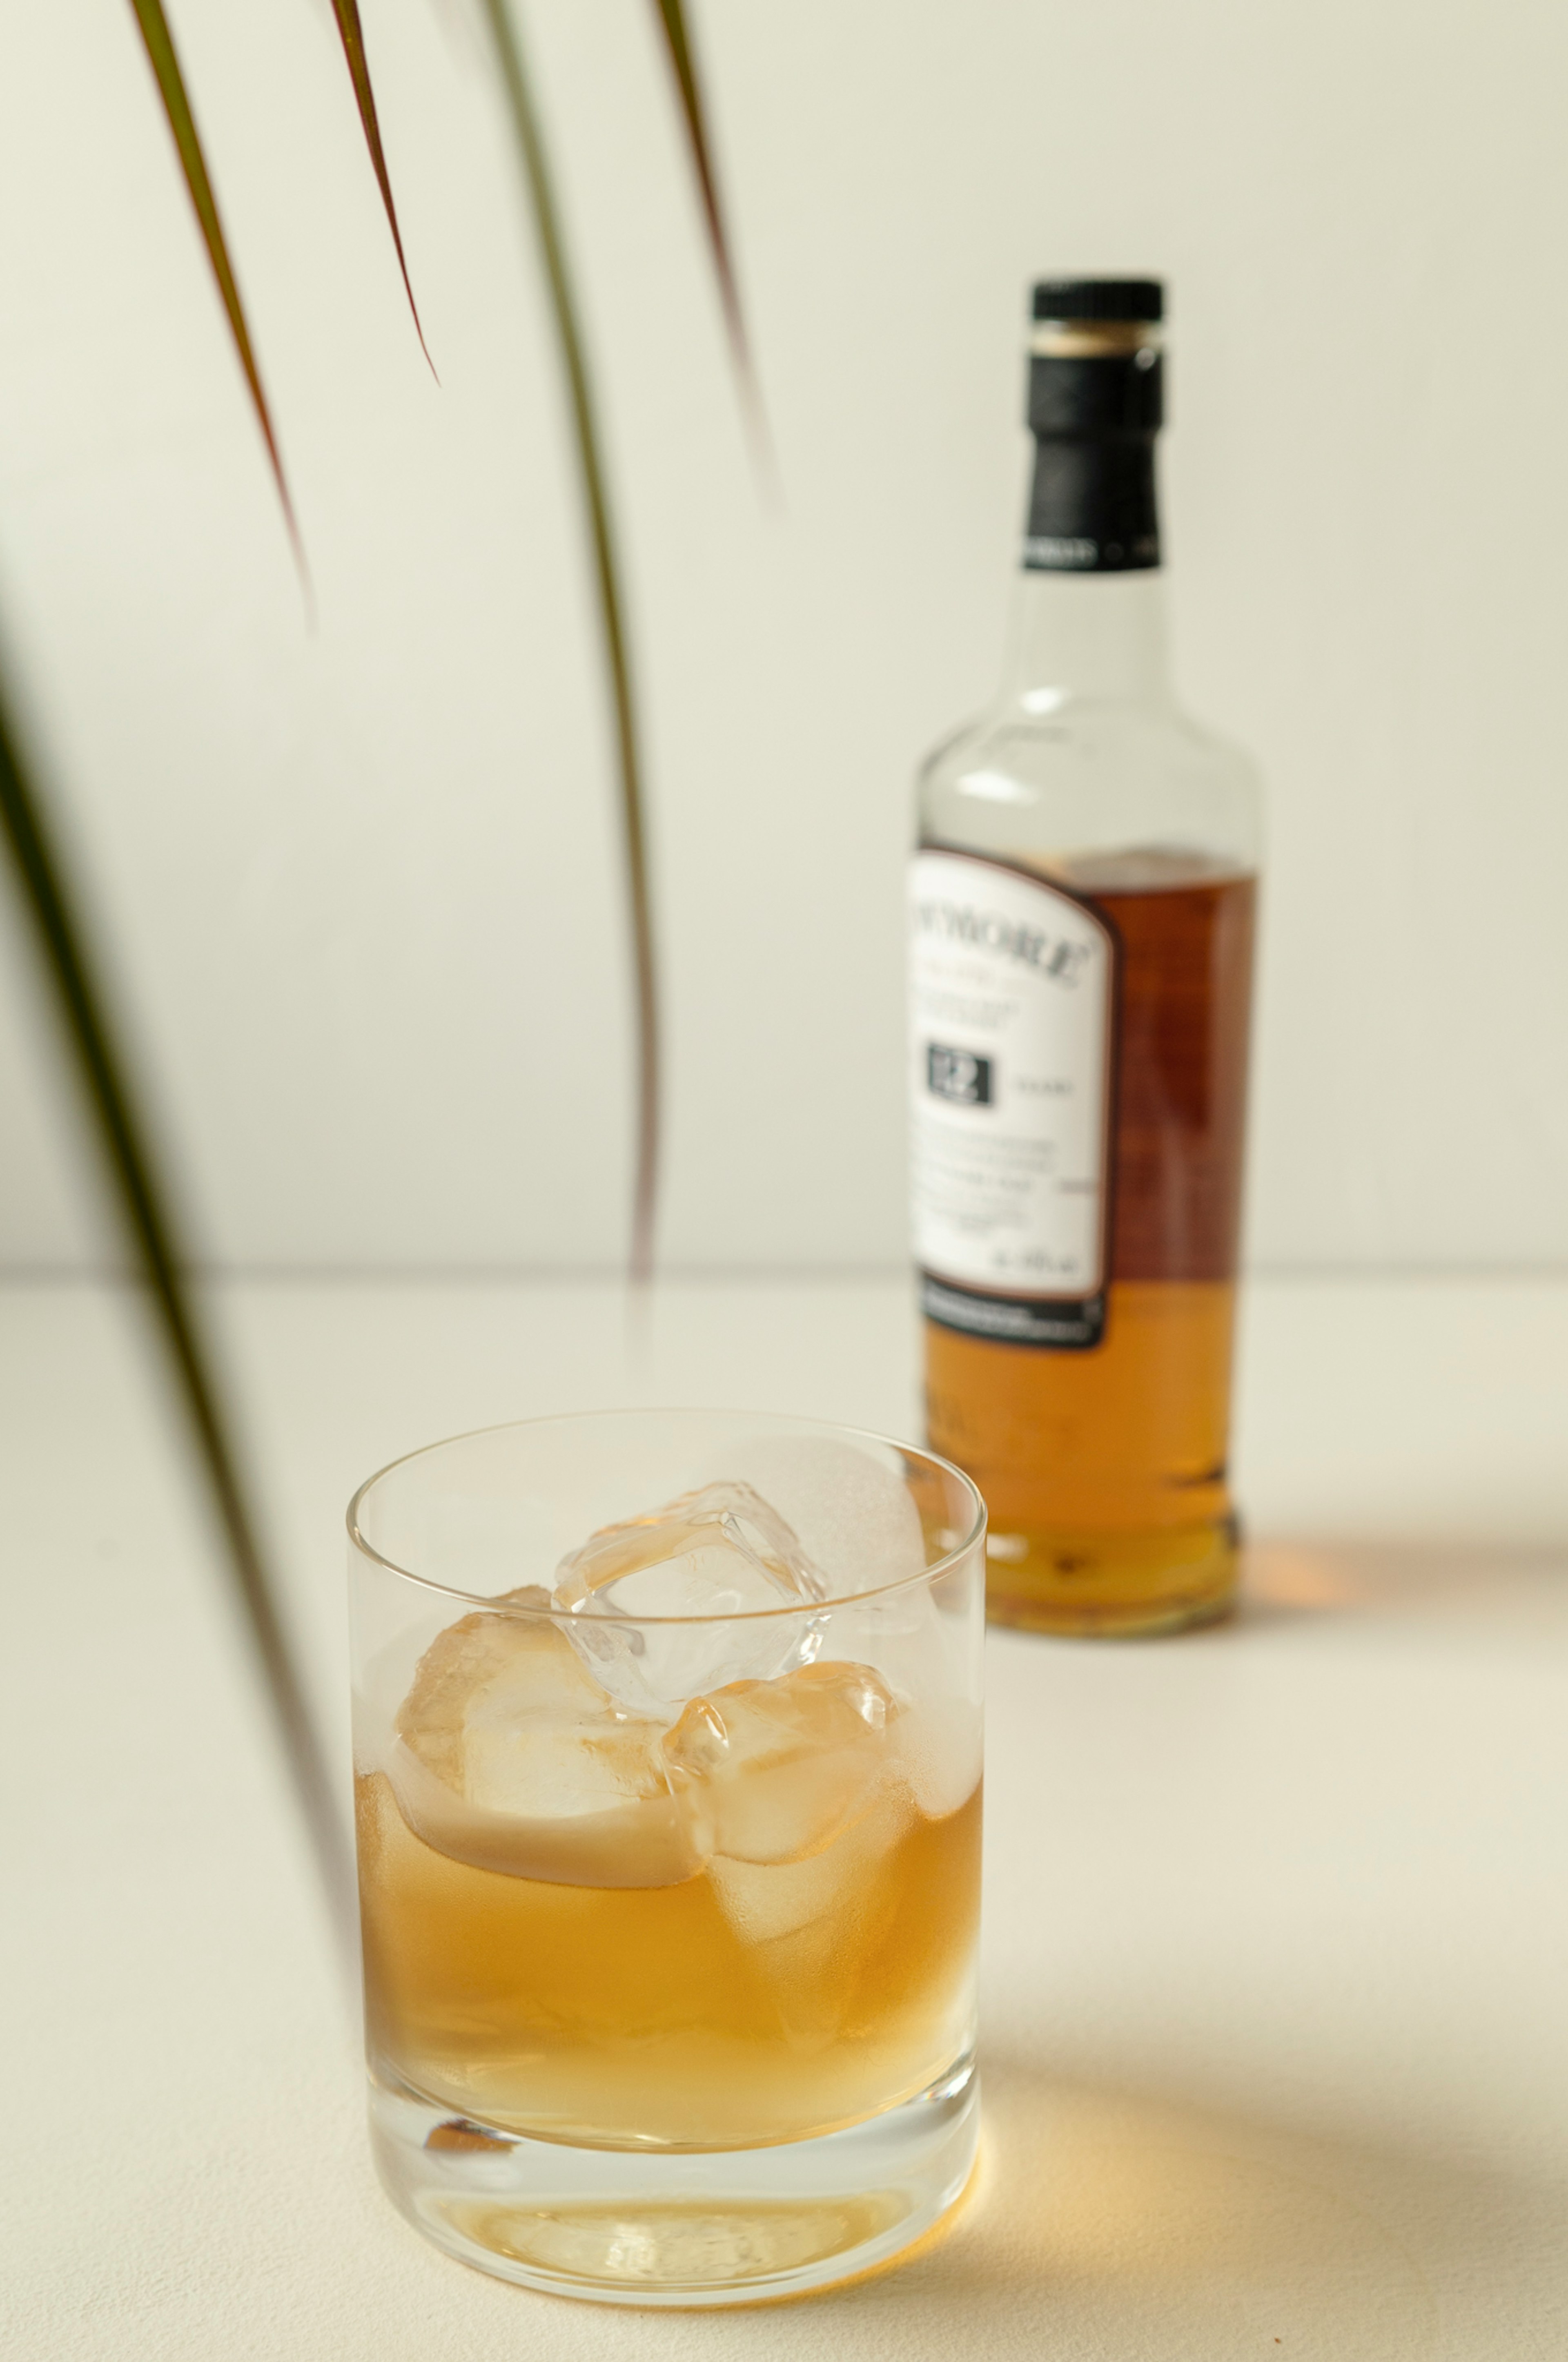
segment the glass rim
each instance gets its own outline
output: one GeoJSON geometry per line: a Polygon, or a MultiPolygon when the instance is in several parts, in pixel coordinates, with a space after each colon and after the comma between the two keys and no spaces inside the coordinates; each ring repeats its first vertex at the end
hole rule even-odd
{"type": "Polygon", "coordinates": [[[916,1572],[861,1591],[772,1607],[730,1610],[720,1614],[674,1617],[637,1614],[624,1619],[637,1626],[722,1625],[828,1613],[937,1581],[984,1540],[988,1513],[984,1499],[971,1477],[942,1455],[872,1429],[797,1415],[680,1406],[643,1407],[549,1414],[461,1431],[409,1451],[376,1470],[354,1490],[345,1516],[350,1549],[400,1580],[466,1606],[495,1613],[569,1625],[580,1622],[579,1613],[569,1608],[524,1606],[502,1595],[474,1594],[396,1562],[371,1542],[360,1523],[360,1507],[376,1485],[409,1464],[456,1445],[497,1435],[604,1420],[667,1418],[765,1421],[775,1427],[806,1429],[882,1446],[927,1464],[955,1480],[972,1505],[970,1524],[959,1539],[938,1560],[916,1572]]]}

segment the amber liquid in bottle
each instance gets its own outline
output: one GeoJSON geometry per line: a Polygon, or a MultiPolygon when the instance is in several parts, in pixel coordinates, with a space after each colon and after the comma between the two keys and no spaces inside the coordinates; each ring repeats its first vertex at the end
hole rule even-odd
{"type": "Polygon", "coordinates": [[[1251,875],[1195,874],[1177,857],[1135,852],[1058,868],[1056,880],[1089,900],[1114,931],[1119,948],[1113,1079],[1108,1299],[1103,1340],[1088,1352],[1054,1352],[995,1341],[926,1323],[927,1424],[933,1446],[968,1470],[986,1496],[991,1521],[988,1610],[993,1620],[1039,1629],[1096,1633],[1168,1629],[1224,1613],[1236,1584],[1236,1526],[1227,1485],[1226,1458],[1255,888],[1251,875]]]}

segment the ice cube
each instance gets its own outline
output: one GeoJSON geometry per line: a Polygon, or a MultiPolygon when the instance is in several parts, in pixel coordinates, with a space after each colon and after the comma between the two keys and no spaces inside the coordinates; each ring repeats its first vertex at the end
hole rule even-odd
{"type": "Polygon", "coordinates": [[[902,1708],[890,1727],[890,1751],[896,1772],[907,1787],[920,1813],[928,1819],[945,1818],[966,1803],[981,1778],[983,1757],[982,1716],[980,1705],[968,1699],[950,1695],[924,1698],[902,1708]]]}
{"type": "Polygon", "coordinates": [[[829,1596],[847,1597],[920,1573],[928,1562],[919,1514],[892,1450],[870,1440],[860,1445],[826,1436],[762,1435],[725,1449],[724,1473],[762,1493],[790,1528],[824,1578],[829,1596]]]}
{"type": "Polygon", "coordinates": [[[887,1903],[882,1868],[916,1815],[912,1795],[898,1773],[891,1740],[898,1712],[885,1686],[867,1666],[814,1663],[770,1683],[742,1683],[692,1704],[663,1745],[673,1785],[685,1805],[718,1902],[770,1993],[791,2042],[809,2047],[833,2037],[853,1990],[853,1962],[887,1903]]]}
{"type": "MultiPolygon", "coordinates": [[[[395,1730],[435,1775],[460,1795],[465,1793],[466,1718],[470,1706],[495,1686],[510,1686],[521,1705],[529,1693],[541,1704],[573,1695],[586,1711],[594,1711],[593,1686],[569,1652],[564,1661],[552,1648],[549,1620],[499,1612],[470,1614],[439,1633],[419,1660],[409,1690],[395,1716],[395,1730]]],[[[507,1604],[523,1611],[550,1606],[548,1595],[535,1585],[504,1596],[507,1604]]]]}
{"type": "MultiPolygon", "coordinates": [[[[869,1896],[884,1858],[915,1819],[907,1794],[892,1785],[875,1792],[870,1808],[821,1851],[796,1860],[764,1865],[717,1856],[707,1865],[709,1880],[726,1916],[748,1946],[773,1946],[830,1920],[869,1896]]],[[[779,1974],[805,1964],[798,1946],[787,1953],[775,1950],[764,1964],[779,1974]]]]}
{"type": "MultiPolygon", "coordinates": [[[[442,1631],[426,1651],[399,1712],[387,1769],[405,1819],[427,1842],[456,1859],[509,1874],[569,1883],[649,1887],[678,1882],[701,1868],[685,1816],[674,1804],[659,1750],[663,1722],[628,1715],[594,1680],[555,1620],[546,1616],[477,1612],[442,1631]]],[[[546,1595],[529,1593],[521,1604],[536,1606],[546,1595]]]]}
{"type": "Polygon", "coordinates": [[[830,1609],[815,1657],[871,1665],[900,1700],[963,1694],[973,1687],[978,1631],[961,1599],[944,1607],[932,1585],[917,1579],[956,1537],[934,1531],[929,1550],[918,1508],[906,1483],[897,1449],[868,1437],[856,1443],[834,1437],[806,1434],[758,1436],[725,1448],[723,1467],[763,1490],[828,1580],[830,1609]]]}
{"type": "Polygon", "coordinates": [[[707,1873],[719,1907],[746,1948],[754,1971],[771,1995],[783,2029],[794,2047],[809,2052],[839,2036],[847,2014],[865,2003],[860,1989],[865,1964],[876,1952],[897,1904],[897,1884],[889,1874],[890,1858],[916,1818],[907,1793],[896,1783],[874,1789],[869,1808],[821,1851],[797,1860],[768,1865],[715,1857],[707,1873]]]}
{"type": "Polygon", "coordinates": [[[944,1616],[938,1609],[928,1584],[917,1583],[848,1604],[833,1613],[819,1655],[872,1666],[897,1697],[906,1700],[966,1690],[970,1684],[970,1658],[976,1641],[970,1619],[944,1616]]]}
{"type": "Polygon", "coordinates": [[[757,1865],[795,1862],[822,1852],[868,1809],[889,1771],[888,1724],[893,1703],[886,1686],[868,1667],[835,1662],[806,1665],[779,1679],[741,1681],[692,1701],[662,1744],[663,1760],[703,1851],[757,1865]]]}
{"type": "Polygon", "coordinates": [[[716,1483],[597,1534],[564,1558],[557,1571],[554,1600],[573,1616],[572,1637],[598,1681],[624,1705],[639,1713],[665,1713],[696,1694],[740,1679],[767,1679],[810,1660],[820,1641],[820,1617],[811,1610],[826,1591],[822,1575],[777,1512],[747,1484],[716,1483]],[[794,1605],[803,1610],[795,1616],[776,1612],[794,1605]]]}

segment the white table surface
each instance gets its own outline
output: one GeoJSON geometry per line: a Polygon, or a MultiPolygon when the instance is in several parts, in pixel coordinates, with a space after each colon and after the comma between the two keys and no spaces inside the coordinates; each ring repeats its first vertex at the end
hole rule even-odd
{"type": "MultiPolygon", "coordinates": [[[[354,2032],[253,1687],[165,1421],[157,1372],[125,1293],[82,1283],[0,1288],[0,1458],[5,1482],[5,2131],[0,2142],[0,2351],[21,2361],[473,2362],[474,2356],[800,2357],[1061,2357],[1061,2361],[1558,2362],[1568,2350],[1568,1284],[1276,1280],[1252,1288],[1245,1322],[1240,1477],[1255,1540],[1248,1608],[1230,1627],[1169,1642],[1106,1645],[992,1639],[985,1949],[986,2152],[980,2191],[946,2239],[900,2272],[805,2304],[712,2316],[605,2312],[494,2284],[428,2249],[379,2197],[367,2158],[354,2032]]],[[[344,1749],[341,1512],[355,1481],[416,1442],[515,1415],[630,1401],[737,1403],[914,1429],[914,1328],[901,1279],[670,1283],[637,1344],[608,1284],[227,1284],[217,1300],[323,1714],[344,1749]]]]}

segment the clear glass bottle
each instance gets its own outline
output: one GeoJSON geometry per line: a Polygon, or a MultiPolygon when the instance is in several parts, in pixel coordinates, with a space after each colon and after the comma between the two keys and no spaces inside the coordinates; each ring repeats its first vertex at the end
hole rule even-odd
{"type": "Polygon", "coordinates": [[[1259,810],[1254,765],[1181,713],[1168,679],[1153,455],[1162,408],[1161,286],[1150,281],[1050,281],[1034,288],[1028,412],[1036,458],[1005,678],[991,710],[932,755],[919,779],[920,843],[911,881],[915,1247],[923,1275],[929,1440],[977,1480],[991,1510],[988,1610],[993,1620],[1065,1633],[1168,1630],[1224,1613],[1236,1584],[1236,1529],[1226,1469],[1259,810]]]}

